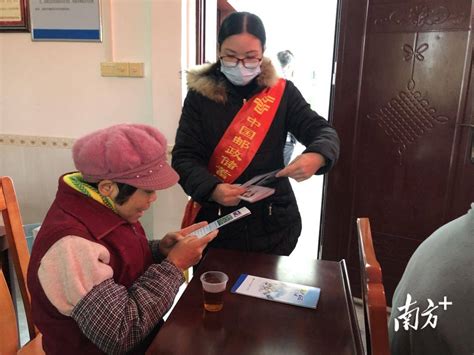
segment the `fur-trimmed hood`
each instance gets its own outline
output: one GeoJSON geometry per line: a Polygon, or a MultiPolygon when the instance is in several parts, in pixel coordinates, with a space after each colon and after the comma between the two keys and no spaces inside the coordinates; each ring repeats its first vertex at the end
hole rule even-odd
{"type": "MultiPolygon", "coordinates": [[[[219,70],[219,63],[214,63],[212,64],[205,64],[192,69],[187,72],[187,82],[188,90],[193,90],[214,101],[220,103],[227,103],[227,83],[225,78],[221,74],[219,70]]],[[[270,59],[265,57],[264,57],[261,64],[261,72],[257,78],[257,83],[259,87],[271,87],[276,83],[279,77],[270,59]]]]}

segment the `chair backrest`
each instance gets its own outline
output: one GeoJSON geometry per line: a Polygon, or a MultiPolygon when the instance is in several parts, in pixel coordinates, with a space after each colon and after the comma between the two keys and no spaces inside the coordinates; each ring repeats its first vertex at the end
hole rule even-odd
{"type": "Polygon", "coordinates": [[[22,220],[12,180],[8,177],[4,176],[0,178],[0,208],[5,226],[5,230],[7,238],[9,250],[9,254],[12,259],[20,290],[24,306],[30,337],[32,339],[36,336],[37,330],[34,325],[31,312],[31,300],[26,281],[27,279],[27,272],[30,256],[23,228],[22,220]]]}
{"type": "Polygon", "coordinates": [[[0,332],[1,336],[0,347],[0,354],[3,355],[17,354],[24,355],[45,355],[44,351],[42,347],[42,335],[39,333],[22,347],[19,350],[19,336],[15,311],[10,292],[2,270],[0,267],[0,332]]]}
{"type": "Polygon", "coordinates": [[[367,353],[379,355],[390,354],[389,345],[387,318],[387,311],[385,293],[382,278],[382,271],[379,263],[377,260],[373,246],[370,222],[368,218],[357,218],[357,225],[360,262],[361,284],[362,295],[364,306],[364,310],[366,334],[367,353]]]}
{"type": "Polygon", "coordinates": [[[15,354],[17,351],[19,340],[18,336],[16,316],[10,293],[2,270],[0,268],[0,332],[2,339],[0,342],[0,354],[15,354]]]}

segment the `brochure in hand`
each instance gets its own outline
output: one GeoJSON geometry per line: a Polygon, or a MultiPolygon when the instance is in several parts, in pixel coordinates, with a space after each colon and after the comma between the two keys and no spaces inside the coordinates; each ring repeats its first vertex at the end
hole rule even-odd
{"type": "Polygon", "coordinates": [[[275,175],[280,170],[274,170],[274,171],[260,175],[256,176],[240,186],[247,188],[247,191],[243,194],[239,196],[240,199],[252,203],[263,199],[275,193],[275,189],[264,186],[263,185],[271,182],[276,179],[275,175]]]}
{"type": "Polygon", "coordinates": [[[192,235],[196,235],[199,239],[211,232],[225,225],[251,214],[251,212],[247,207],[243,207],[226,215],[203,227],[191,233],[192,235]]]}
{"type": "Polygon", "coordinates": [[[230,292],[277,302],[285,303],[298,306],[316,309],[320,294],[320,288],[298,284],[285,282],[246,274],[241,274],[239,278],[232,288],[230,292]]]}

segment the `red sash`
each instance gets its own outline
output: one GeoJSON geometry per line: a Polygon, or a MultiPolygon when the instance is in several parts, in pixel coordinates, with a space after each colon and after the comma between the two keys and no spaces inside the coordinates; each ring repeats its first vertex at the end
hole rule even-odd
{"type": "MultiPolygon", "coordinates": [[[[215,149],[210,159],[207,169],[224,183],[233,183],[243,172],[248,166],[253,159],[264,139],[272,123],[281,100],[286,83],[285,79],[279,79],[279,81],[273,86],[264,90],[247,101],[238,112],[225,132],[215,149]]],[[[187,202],[181,228],[185,228],[193,223],[201,207],[198,203],[191,199],[187,202]]]]}

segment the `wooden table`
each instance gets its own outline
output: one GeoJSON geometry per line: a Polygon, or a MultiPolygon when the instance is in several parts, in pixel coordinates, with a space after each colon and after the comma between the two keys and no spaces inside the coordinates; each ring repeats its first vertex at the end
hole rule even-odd
{"type": "Polygon", "coordinates": [[[196,273],[164,325],[148,349],[147,354],[260,354],[292,354],[363,354],[359,329],[352,301],[344,262],[339,262],[316,260],[306,260],[289,257],[211,249],[204,258],[196,273]],[[241,273],[321,287],[321,294],[316,310],[279,303],[231,293],[229,291],[241,273]],[[214,313],[204,311],[199,275],[208,270],[221,270],[229,276],[229,281],[222,311],[214,313]]]}

